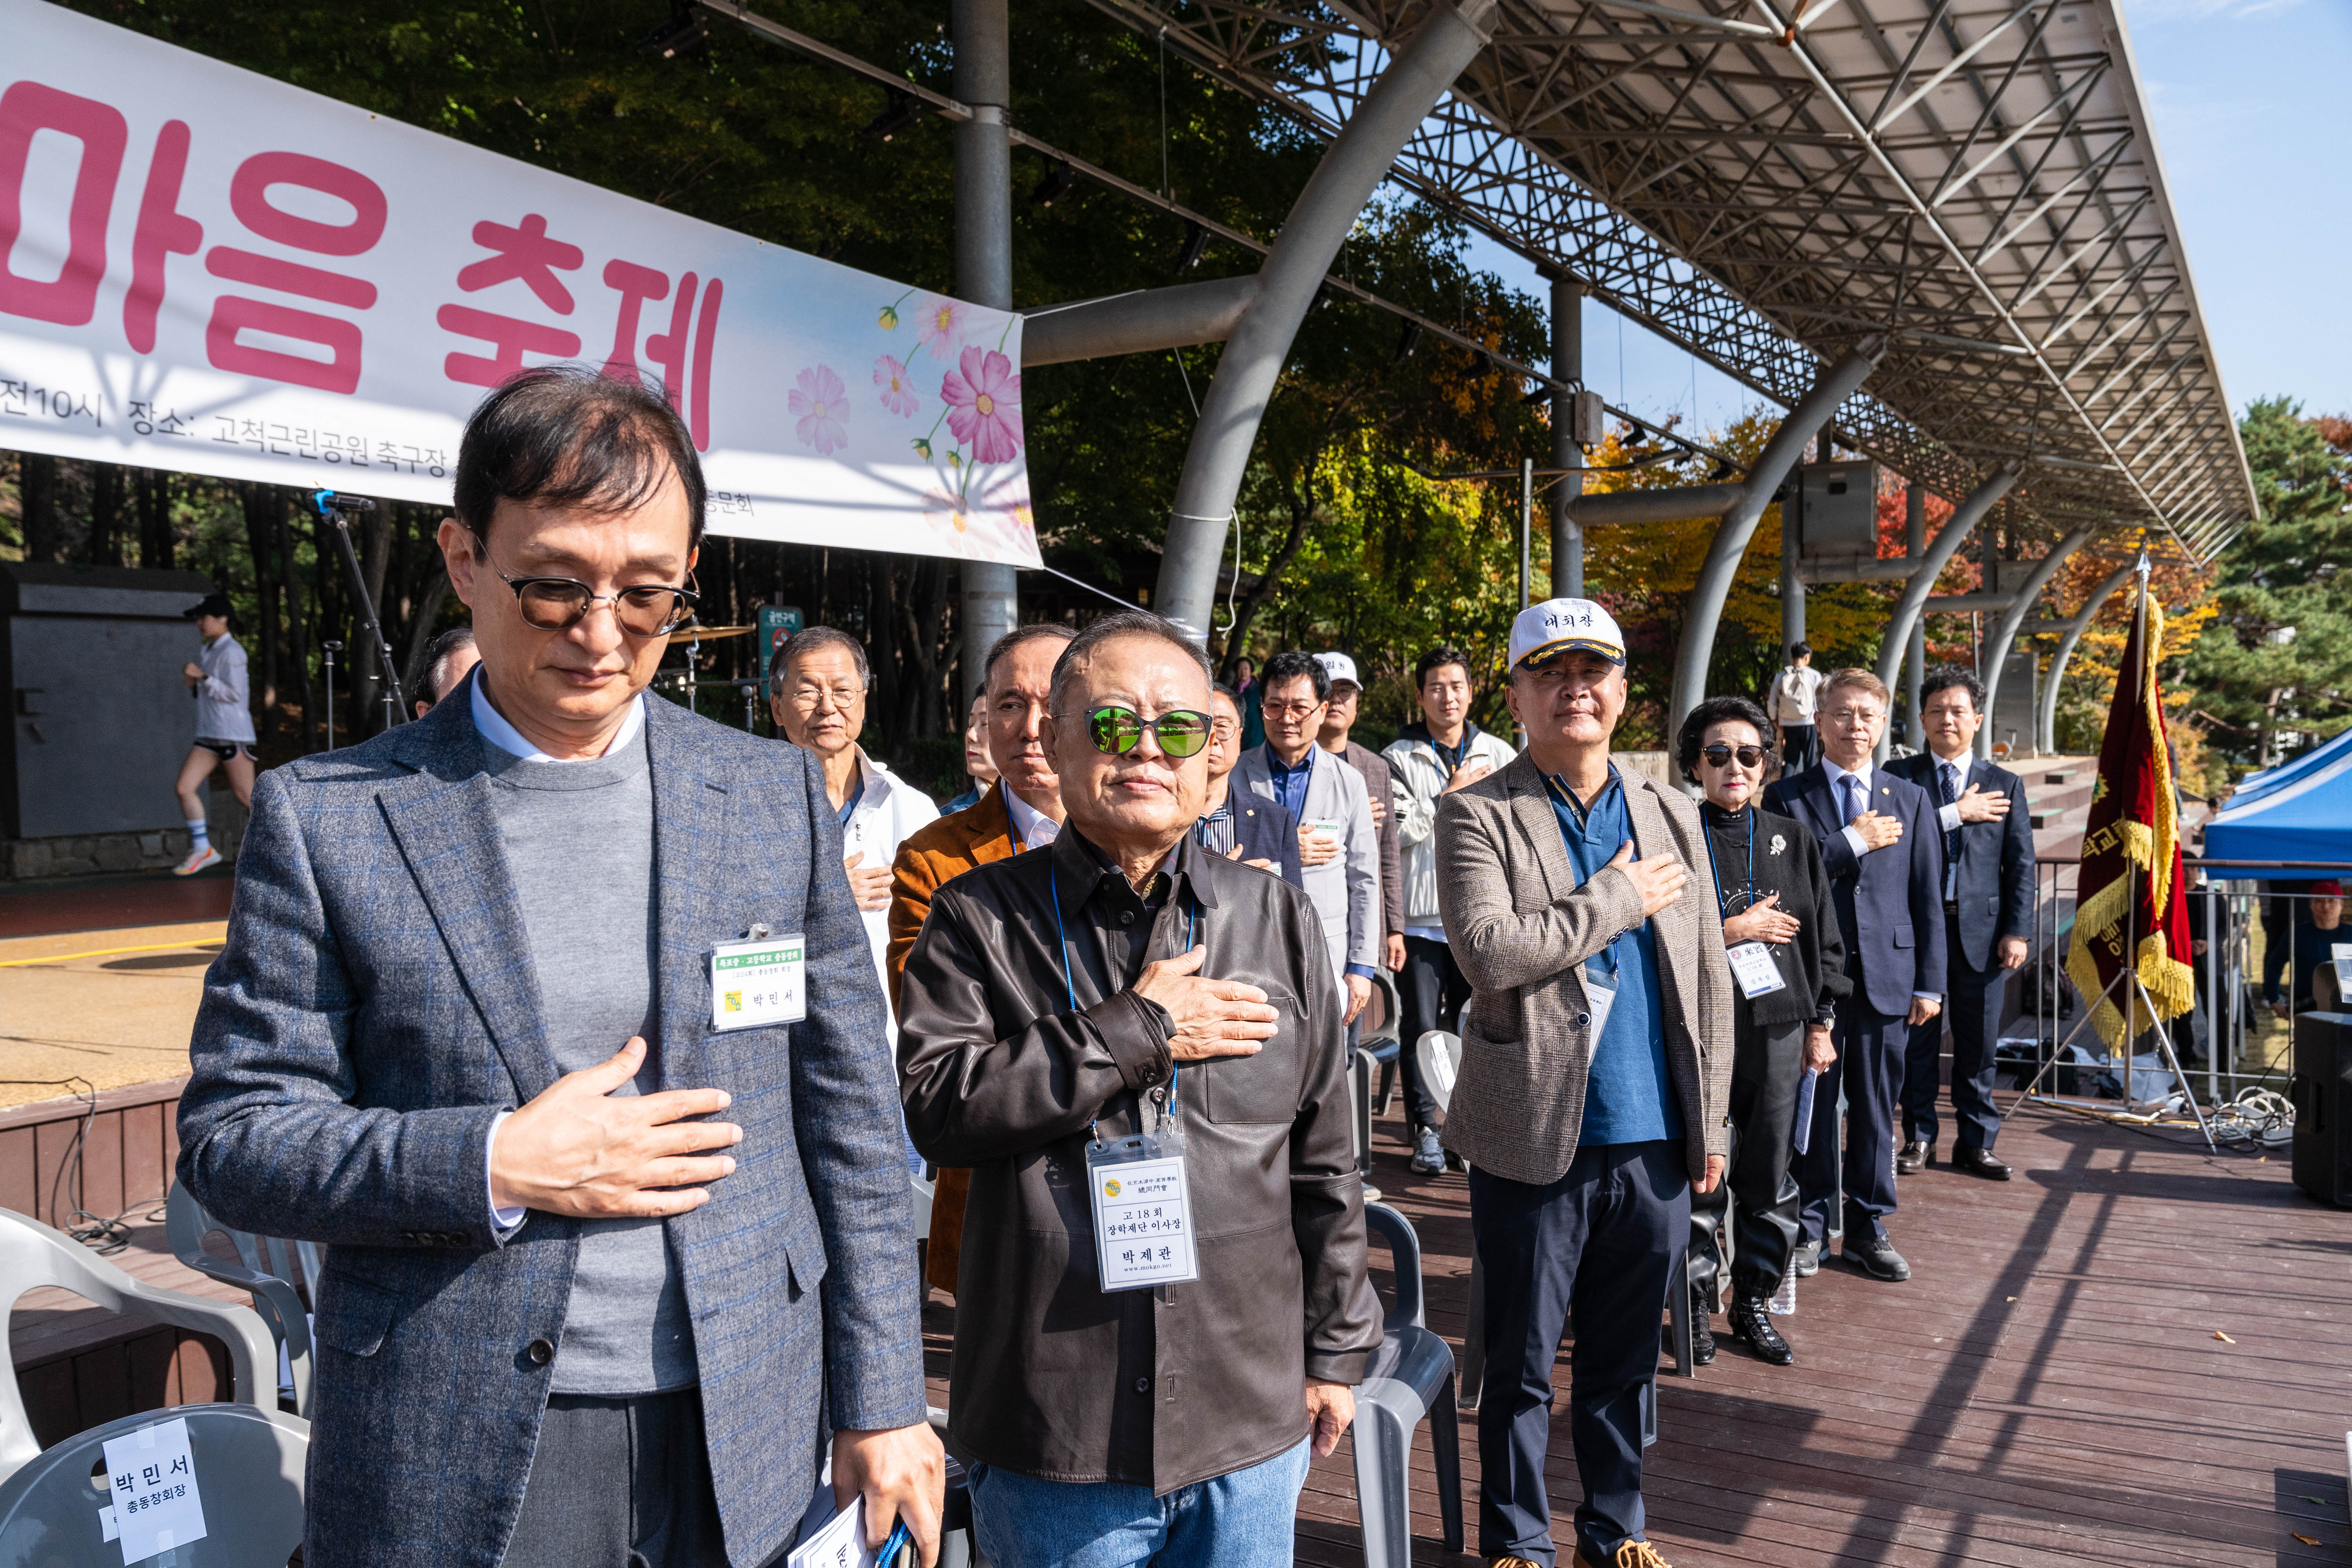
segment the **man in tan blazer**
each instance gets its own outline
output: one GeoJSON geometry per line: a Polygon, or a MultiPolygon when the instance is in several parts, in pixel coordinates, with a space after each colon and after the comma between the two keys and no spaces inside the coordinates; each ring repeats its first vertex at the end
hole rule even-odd
{"type": "MultiPolygon", "coordinates": [[[[1063,818],[1058,783],[1041,740],[1050,722],[1049,698],[1052,668],[1076,631],[1048,621],[1018,626],[992,646],[983,668],[983,698],[991,753],[1000,772],[996,784],[973,805],[935,820],[903,841],[894,863],[886,970],[893,1012],[906,963],[939,888],[970,869],[1053,842],[1063,818]]],[[[928,1281],[952,1294],[956,1287],[969,1172],[942,1169],[935,1185],[927,1268],[928,1281]]]]}
{"type": "Polygon", "coordinates": [[[1675,1250],[1686,1245],[1691,1193],[1711,1191],[1725,1169],[1733,1043],[1732,982],[1696,805],[1610,763],[1610,741],[1627,698],[1622,637],[1608,612],[1584,599],[1554,599],[1520,613],[1510,639],[1509,710],[1528,733],[1528,750],[1503,770],[1441,798],[1434,825],[1439,901],[1453,951],[1473,990],[1463,1021],[1463,1059],[1442,1142],[1468,1163],[1474,1243],[1484,1276],[1484,1325],[1488,1358],[1479,1418],[1482,1472],[1480,1552],[1499,1568],[1557,1568],[1544,1474],[1555,1360],[1565,1326],[1575,1322],[1570,1427],[1586,1500],[1576,1513],[1575,1568],[1665,1568],[1643,1534],[1641,1399],[1660,1356],[1660,1321],[1675,1250]]]}

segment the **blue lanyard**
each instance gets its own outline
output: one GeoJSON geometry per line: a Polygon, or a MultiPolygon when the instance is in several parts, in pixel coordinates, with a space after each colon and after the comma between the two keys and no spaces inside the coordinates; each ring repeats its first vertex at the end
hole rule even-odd
{"type": "MultiPolygon", "coordinates": [[[[1751,893],[1755,892],[1754,871],[1754,854],[1755,808],[1751,805],[1744,809],[1748,831],[1748,878],[1745,889],[1751,893]]],[[[1716,882],[1721,917],[1727,921],[1730,916],[1727,900],[1722,889],[1710,832],[1703,832],[1710,865],[1710,871],[1716,882]]]]}
{"type": "MultiPolygon", "coordinates": [[[[1049,891],[1056,923],[1057,943],[1065,974],[1066,996],[1069,1011],[1074,1014],[1079,1010],[1076,1001],[1070,952],[1058,895],[1057,868],[1049,863],[1049,891]]],[[[1169,1115],[1173,1118],[1178,1109],[1177,1087],[1181,1064],[1171,1058],[1171,1068],[1169,1090],[1169,1115]]],[[[1187,936],[1185,951],[1189,952],[1196,942],[1198,910],[1197,902],[1187,913],[1187,936]]],[[[1089,1120],[1089,1136],[1098,1144],[1100,1140],[1095,1134],[1095,1121],[1089,1120]]]]}

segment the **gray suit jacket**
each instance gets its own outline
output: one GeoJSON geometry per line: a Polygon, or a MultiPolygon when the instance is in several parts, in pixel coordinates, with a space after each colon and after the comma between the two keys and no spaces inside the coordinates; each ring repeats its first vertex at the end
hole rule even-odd
{"type": "MultiPolygon", "coordinates": [[[[1312,764],[1300,826],[1320,819],[1341,822],[1341,853],[1329,862],[1303,868],[1304,889],[1321,918],[1336,986],[1349,963],[1381,967],[1384,944],[1380,878],[1381,853],[1363,777],[1353,766],[1318,746],[1310,747],[1312,764]]],[[[1267,745],[1245,750],[1230,776],[1229,790],[1280,804],[1282,799],[1270,776],[1267,745]]]]}
{"type": "MultiPolygon", "coordinates": [[[[1439,800],[1434,828],[1439,900],[1453,953],[1474,989],[1462,1021],[1462,1062],[1443,1133],[1444,1147],[1495,1175],[1537,1185],[1559,1180],[1576,1157],[1593,1042],[1582,963],[1641,920],[1641,900],[1623,870],[1606,868],[1579,885],[1541,773],[1524,752],[1502,770],[1439,800]]],[[[1626,805],[1641,857],[1674,854],[1689,875],[1683,896],[1651,918],[1665,1015],[1665,1056],[1682,1109],[1690,1175],[1702,1178],[1707,1154],[1728,1155],[1728,1096],[1734,1046],[1734,992],[1698,811],[1692,801],[1636,773],[1622,774],[1626,805]]]]}
{"type": "MultiPolygon", "coordinates": [[[[303,759],[261,775],[245,842],[226,946],[207,974],[180,1113],[180,1180],[229,1225],[330,1244],[315,1310],[320,1370],[308,1481],[308,1563],[492,1568],[517,1520],[552,1373],[529,1347],[560,1341],[577,1252],[578,1222],[539,1212],[501,1245],[488,1215],[484,1158],[495,1114],[541,1093],[555,1079],[518,900],[490,814],[481,747],[463,688],[425,718],[353,749],[303,759]]],[[[655,799],[662,1087],[724,1088],[745,1139],[707,1205],[666,1223],[691,1312],[711,1471],[731,1562],[759,1563],[788,1542],[814,1484],[821,1429],[902,1426],[925,1415],[914,1249],[893,1061],[875,968],[814,758],[647,699],[646,732],[655,799]],[[711,1032],[709,952],[757,922],[807,938],[805,1023],[711,1032]]]]}

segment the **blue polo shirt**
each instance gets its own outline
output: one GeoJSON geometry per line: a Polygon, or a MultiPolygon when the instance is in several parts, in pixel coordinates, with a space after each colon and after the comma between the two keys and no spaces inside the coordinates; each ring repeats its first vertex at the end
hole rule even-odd
{"type": "MultiPolygon", "coordinates": [[[[1586,961],[1588,988],[1613,984],[1617,993],[1603,1032],[1595,1042],[1580,1130],[1580,1147],[1682,1139],[1684,1129],[1666,1060],[1663,1035],[1664,1012],[1654,933],[1644,919],[1586,961]]],[[[1558,777],[1548,778],[1549,797],[1580,887],[1610,862],[1632,836],[1622,779],[1612,763],[1607,784],[1587,809],[1558,777]]]]}
{"type": "Polygon", "coordinates": [[[1315,762],[1316,747],[1311,744],[1295,769],[1286,764],[1269,742],[1265,746],[1269,779],[1281,803],[1296,821],[1303,826],[1307,819],[1304,805],[1315,762]]]}

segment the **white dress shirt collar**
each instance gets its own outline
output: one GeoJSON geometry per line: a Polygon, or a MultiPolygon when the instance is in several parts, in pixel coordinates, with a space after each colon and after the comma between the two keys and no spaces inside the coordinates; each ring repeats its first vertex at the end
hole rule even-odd
{"type": "Polygon", "coordinates": [[[1024,848],[1034,849],[1052,844],[1058,835],[1062,825],[1038,813],[1000,779],[999,785],[1004,795],[1014,838],[1024,848]]]}
{"type": "MultiPolygon", "coordinates": [[[[557,759],[548,755],[527,740],[494,709],[487,698],[478,675],[469,684],[471,714],[478,732],[486,742],[509,754],[528,762],[551,763],[591,759],[557,759]]],[[[634,700],[624,721],[603,755],[619,752],[633,744],[645,725],[645,696],[641,692],[634,700]]]]}
{"type": "Polygon", "coordinates": [[[1833,794],[1843,804],[1842,779],[1850,775],[1858,780],[1862,795],[1867,799],[1871,789],[1873,763],[1866,759],[1858,769],[1847,770],[1824,756],[1822,764],[1833,794]]]}

